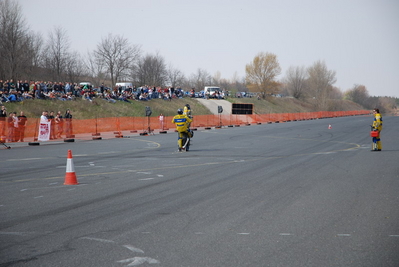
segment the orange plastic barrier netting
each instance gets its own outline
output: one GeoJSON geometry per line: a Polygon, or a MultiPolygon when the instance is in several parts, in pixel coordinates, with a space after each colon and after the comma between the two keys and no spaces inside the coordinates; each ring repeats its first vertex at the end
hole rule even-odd
{"type": "MultiPolygon", "coordinates": [[[[65,137],[68,131],[71,135],[81,134],[89,136],[100,133],[111,132],[135,131],[162,130],[174,130],[175,126],[172,122],[173,116],[164,117],[163,123],[156,117],[116,117],[78,120],[80,119],[73,119],[69,129],[66,129],[67,124],[64,120],[61,137],[65,137]]],[[[325,111],[317,112],[293,113],[276,113],[264,114],[242,115],[199,115],[195,116],[191,125],[192,128],[225,126],[232,125],[240,125],[262,123],[285,122],[289,121],[304,120],[349,116],[364,115],[368,115],[371,113],[367,110],[359,110],[357,111],[339,111],[329,112],[325,111]]],[[[40,119],[34,119],[28,118],[25,129],[25,138],[30,140],[36,138],[38,134],[40,119]]],[[[6,122],[3,136],[2,140],[8,140],[8,127],[6,122]]]]}

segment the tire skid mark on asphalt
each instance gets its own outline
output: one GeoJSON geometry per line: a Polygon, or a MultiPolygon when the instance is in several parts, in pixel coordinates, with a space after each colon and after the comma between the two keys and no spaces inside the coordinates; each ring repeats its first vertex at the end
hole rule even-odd
{"type": "MultiPolygon", "coordinates": [[[[165,166],[146,169],[136,170],[120,170],[116,171],[95,173],[83,174],[79,174],[79,177],[86,177],[102,175],[107,175],[118,174],[134,172],[146,172],[158,170],[162,170],[176,168],[183,168],[192,167],[203,166],[216,165],[232,163],[237,163],[235,160],[233,161],[217,162],[213,162],[194,164],[175,166],[165,166]]],[[[28,179],[9,181],[0,181],[0,183],[22,182],[40,180],[44,179],[45,180],[51,180],[64,178],[64,176],[53,176],[55,177],[35,178],[28,179]]],[[[247,161],[251,161],[260,160],[258,159],[252,159],[248,160],[244,160],[247,161]]],[[[275,157],[270,157],[273,158],[277,158],[275,157]]]]}
{"type": "MultiPolygon", "coordinates": [[[[65,185],[59,185],[58,186],[59,182],[53,182],[48,184],[51,187],[40,187],[26,188],[20,189],[20,192],[22,192],[30,190],[40,190],[46,188],[65,188],[65,185]]],[[[140,181],[146,181],[153,180],[155,179],[164,177],[165,176],[161,174],[157,174],[155,178],[154,177],[142,178],[137,180],[140,181]]],[[[135,172],[138,174],[144,174],[149,175],[153,173],[148,171],[144,172],[136,172],[136,170],[126,170],[126,172],[135,172]]],[[[71,191],[76,189],[75,187],[73,188],[69,188],[68,191],[71,191]]],[[[76,185],[77,186],[83,186],[88,184],[81,184],[83,183],[76,185]]],[[[99,184],[101,182],[99,182],[95,184],[99,184]]],[[[81,176],[85,176],[83,175],[78,175],[81,176]]],[[[23,180],[19,180],[17,181],[21,181],[23,180]]],[[[37,197],[36,197],[34,198],[39,198],[37,197]]]]}
{"type": "Polygon", "coordinates": [[[6,232],[0,231],[0,235],[15,235],[20,236],[33,235],[38,233],[36,232],[6,232]]]}
{"type": "MultiPolygon", "coordinates": [[[[316,155],[321,152],[314,152],[312,153],[307,153],[299,154],[284,156],[277,156],[263,157],[261,156],[256,158],[240,160],[231,160],[220,162],[210,162],[194,164],[177,165],[169,166],[165,166],[153,168],[137,170],[121,170],[109,172],[105,172],[84,174],[80,174],[79,177],[85,177],[102,175],[106,175],[119,174],[133,172],[145,172],[157,170],[162,170],[174,168],[186,168],[202,166],[218,165],[223,164],[228,164],[248,162],[262,160],[280,159],[292,157],[311,155],[316,155]]],[[[38,180],[43,179],[50,180],[64,178],[64,176],[54,176],[56,177],[37,178],[9,181],[0,181],[0,183],[22,182],[38,180]]],[[[346,151],[355,148],[347,148],[349,149],[334,150],[329,152],[329,153],[342,151],[346,151]]],[[[65,166],[57,166],[60,168],[65,168],[65,166]]],[[[91,166],[84,166],[87,167],[93,167],[91,166]]],[[[356,145],[359,147],[361,145],[356,145]]],[[[326,152],[322,152],[325,154],[326,152]]],[[[93,166],[96,167],[98,166],[93,166]]]]}
{"type": "MultiPolygon", "coordinates": [[[[113,154],[120,153],[128,153],[131,151],[107,151],[105,152],[100,152],[93,154],[73,154],[73,157],[83,157],[99,155],[113,154]]],[[[152,149],[161,147],[161,144],[154,141],[146,140],[134,139],[130,139],[133,140],[142,142],[146,142],[147,143],[147,147],[142,148],[144,149],[148,149],[148,148],[152,149]]],[[[51,159],[54,157],[41,157],[39,158],[26,158],[10,159],[6,159],[6,161],[23,161],[38,160],[51,159]]]]}
{"type": "MultiPolygon", "coordinates": [[[[271,136],[266,136],[268,135],[262,137],[268,138],[283,139],[300,140],[313,142],[326,143],[335,143],[348,145],[352,145],[353,147],[348,148],[344,149],[333,150],[329,152],[332,152],[345,151],[357,149],[362,148],[362,145],[360,145],[356,143],[352,143],[341,141],[323,140],[314,139],[310,138],[306,138],[290,137],[271,136]]],[[[321,153],[319,152],[314,152],[317,153],[321,153]]],[[[309,154],[313,154],[315,153],[311,153],[309,154]]]]}
{"type": "MultiPolygon", "coordinates": [[[[51,232],[43,232],[45,233],[32,231],[24,232],[10,232],[0,231],[0,235],[18,235],[22,236],[26,235],[47,234],[54,234],[51,232]]],[[[90,237],[80,237],[79,239],[83,240],[98,241],[96,242],[107,243],[118,243],[112,240],[90,237]]],[[[131,245],[121,245],[124,247],[134,252],[144,253],[144,251],[131,245]]],[[[332,234],[331,237],[351,237],[353,238],[358,236],[362,236],[363,235],[359,235],[345,234],[340,233],[336,234],[332,234]]],[[[296,235],[292,233],[278,233],[279,236],[286,236],[302,238],[301,237],[300,235],[296,235]]],[[[233,234],[242,235],[256,235],[256,233],[246,232],[238,232],[233,234]]],[[[391,234],[387,235],[383,235],[382,237],[388,237],[399,238],[399,234],[391,234]]],[[[205,232],[193,232],[194,235],[207,235],[207,233],[205,232]]],[[[152,232],[141,232],[141,234],[146,234],[144,235],[152,234],[156,234],[152,232]]],[[[214,233],[213,233],[209,235],[214,235],[214,233]]]]}
{"type": "MultiPolygon", "coordinates": [[[[80,174],[79,177],[85,177],[103,175],[108,175],[125,173],[134,172],[145,172],[157,170],[161,170],[173,168],[188,168],[193,167],[214,165],[234,163],[239,163],[252,161],[274,159],[294,157],[298,156],[331,154],[336,152],[349,151],[357,149],[362,148],[362,146],[358,144],[354,143],[350,143],[339,141],[323,141],[311,139],[278,137],[274,136],[264,136],[270,138],[287,139],[304,140],[309,141],[328,142],[352,145],[350,148],[334,150],[322,152],[317,152],[298,154],[283,156],[260,157],[251,159],[241,160],[231,160],[220,162],[211,162],[195,164],[178,165],[170,166],[164,166],[156,168],[152,168],[139,170],[126,170],[110,172],[95,173],[85,174],[80,174]]],[[[42,179],[50,180],[63,178],[63,176],[55,176],[57,177],[36,178],[20,180],[10,181],[0,181],[0,183],[22,182],[31,181],[42,179]]],[[[143,140],[139,140],[141,141],[150,142],[154,141],[143,140]]],[[[59,167],[65,167],[64,165],[59,167]]],[[[91,166],[85,166],[88,167],[93,167],[91,166]]],[[[96,153],[97,155],[100,153],[96,153]]]]}

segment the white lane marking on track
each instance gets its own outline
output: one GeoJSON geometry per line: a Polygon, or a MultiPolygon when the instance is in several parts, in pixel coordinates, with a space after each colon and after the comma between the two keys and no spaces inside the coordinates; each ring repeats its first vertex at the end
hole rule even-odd
{"type": "Polygon", "coordinates": [[[140,249],[130,245],[124,245],[122,246],[130,250],[131,251],[140,253],[144,253],[144,251],[140,249]]]}
{"type": "Polygon", "coordinates": [[[290,236],[293,234],[289,233],[281,233],[278,235],[283,236],[290,236]]]}
{"type": "Polygon", "coordinates": [[[208,133],[217,134],[220,132],[215,131],[205,130],[200,132],[204,133],[208,133]]]}
{"type": "Polygon", "coordinates": [[[147,143],[147,146],[153,147],[157,147],[160,145],[152,143],[147,143]]]}
{"type": "Polygon", "coordinates": [[[82,237],[79,239],[84,239],[88,240],[101,242],[104,243],[115,243],[115,241],[111,240],[97,238],[87,237],[82,237]]]}
{"type": "Polygon", "coordinates": [[[36,160],[40,160],[45,158],[24,158],[26,159],[22,158],[20,159],[9,159],[6,161],[23,161],[36,160]]]}
{"type": "Polygon", "coordinates": [[[140,181],[154,180],[153,179],[155,178],[145,178],[141,179],[137,179],[140,181]]]}
{"type": "MultiPolygon", "coordinates": [[[[106,166],[101,166],[89,165],[91,166],[86,165],[82,166],[76,165],[73,166],[76,168],[93,168],[91,167],[99,168],[103,168],[106,166]]],[[[67,166],[63,165],[65,166],[58,166],[55,168],[64,168],[67,166]]],[[[117,169],[116,167],[115,169],[117,169]]]]}
{"type": "Polygon", "coordinates": [[[399,235],[389,235],[389,237],[399,237],[399,235]]]}
{"type": "Polygon", "coordinates": [[[135,258],[131,258],[123,260],[117,261],[120,263],[130,263],[126,266],[135,266],[140,265],[146,262],[148,262],[150,264],[159,264],[160,262],[158,260],[147,257],[133,257],[135,258]]]}
{"type": "Polygon", "coordinates": [[[35,232],[0,232],[0,235],[20,235],[22,236],[28,234],[32,234],[35,232]]]}
{"type": "Polygon", "coordinates": [[[351,236],[351,234],[337,234],[337,236],[347,237],[351,236]]]}
{"type": "Polygon", "coordinates": [[[43,196],[38,196],[33,198],[35,198],[36,199],[45,197],[43,196]]]}
{"type": "Polygon", "coordinates": [[[236,233],[239,235],[250,235],[250,233],[236,233]]]}

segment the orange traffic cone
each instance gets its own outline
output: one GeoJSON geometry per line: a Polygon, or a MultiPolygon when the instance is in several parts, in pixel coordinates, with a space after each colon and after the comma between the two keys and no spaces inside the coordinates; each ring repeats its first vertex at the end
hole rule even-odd
{"type": "Polygon", "coordinates": [[[74,167],[72,156],[72,151],[70,150],[68,150],[67,160],[66,171],[65,180],[64,185],[76,185],[78,184],[77,179],[75,172],[74,167]]]}
{"type": "Polygon", "coordinates": [[[329,123],[328,129],[332,129],[331,123],[330,125],[329,123]]]}

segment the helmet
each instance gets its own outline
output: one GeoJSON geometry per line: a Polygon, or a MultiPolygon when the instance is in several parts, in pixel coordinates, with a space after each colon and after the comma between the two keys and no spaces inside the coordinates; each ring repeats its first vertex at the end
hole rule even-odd
{"type": "Polygon", "coordinates": [[[183,114],[183,111],[180,107],[177,111],[178,114],[181,115],[183,114]]]}
{"type": "Polygon", "coordinates": [[[184,105],[189,109],[190,109],[190,105],[188,104],[184,105]]]}

